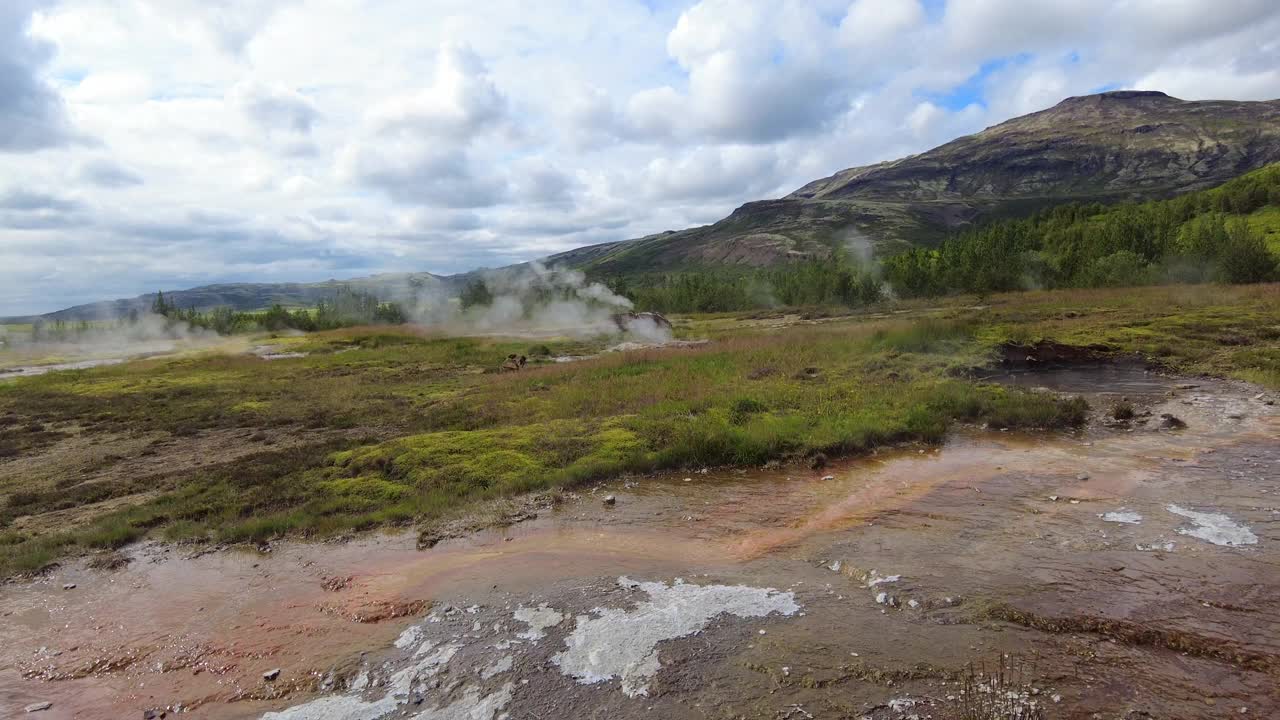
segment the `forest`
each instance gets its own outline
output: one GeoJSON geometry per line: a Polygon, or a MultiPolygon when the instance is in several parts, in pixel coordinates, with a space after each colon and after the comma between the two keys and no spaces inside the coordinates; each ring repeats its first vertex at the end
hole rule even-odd
{"type": "Polygon", "coordinates": [[[1203,282],[1252,283],[1277,280],[1277,257],[1263,233],[1280,231],[1264,221],[1280,209],[1280,165],[1273,165],[1235,179],[1219,187],[1164,200],[1112,205],[1068,204],[1041,211],[1030,218],[1004,220],[957,234],[934,248],[915,248],[883,260],[884,279],[899,297],[931,297],[960,292],[987,293],[1025,289],[1111,287],[1203,282]]]}

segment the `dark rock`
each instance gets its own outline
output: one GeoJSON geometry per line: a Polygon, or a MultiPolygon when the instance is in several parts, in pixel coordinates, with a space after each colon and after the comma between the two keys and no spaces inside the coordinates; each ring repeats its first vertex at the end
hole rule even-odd
{"type": "Polygon", "coordinates": [[[1161,416],[1162,422],[1161,427],[1169,429],[1181,429],[1186,427],[1186,423],[1184,421],[1169,413],[1163,413],[1161,416]]]}
{"type": "Polygon", "coordinates": [[[828,463],[828,458],[824,453],[818,452],[811,456],[808,461],[808,466],[812,469],[816,470],[824,468],[828,463]]]}
{"type": "Polygon", "coordinates": [[[281,669],[277,668],[263,673],[263,679],[268,682],[274,681],[279,677],[281,673],[281,669]]]}
{"type": "Polygon", "coordinates": [[[607,495],[603,500],[604,505],[614,505],[616,502],[616,497],[613,495],[607,495]]]}

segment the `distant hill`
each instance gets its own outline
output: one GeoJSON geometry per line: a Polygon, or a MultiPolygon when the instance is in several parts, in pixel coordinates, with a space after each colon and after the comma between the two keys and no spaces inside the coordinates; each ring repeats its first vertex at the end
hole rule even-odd
{"type": "Polygon", "coordinates": [[[573,250],[550,259],[607,276],[729,264],[766,266],[797,258],[824,257],[837,245],[858,244],[884,254],[915,245],[935,245],[952,232],[992,218],[1026,215],[1047,206],[1065,203],[1160,198],[1216,185],[1280,159],[1280,102],[1183,101],[1159,92],[1119,91],[1066,99],[1054,107],[1008,121],[918,155],[874,165],[848,169],[810,183],[783,198],[747,203],[712,225],[573,250]]]}
{"type": "MultiPolygon", "coordinates": [[[[182,309],[193,307],[202,311],[217,307],[229,307],[241,311],[264,309],[276,304],[291,307],[313,306],[322,299],[332,299],[339,288],[344,287],[372,294],[385,301],[398,301],[431,292],[439,292],[449,295],[456,294],[455,280],[427,273],[390,273],[346,280],[330,280],[312,283],[241,283],[208,285],[184,290],[162,289],[168,302],[182,309]]],[[[0,322],[25,323],[40,319],[47,321],[71,321],[109,319],[125,316],[132,310],[143,312],[150,310],[155,298],[155,292],[133,298],[112,300],[80,305],[38,316],[3,318],[0,322]]]]}
{"type": "MultiPolygon", "coordinates": [[[[934,246],[954,232],[994,219],[1025,216],[1043,208],[1064,203],[1157,199],[1214,186],[1280,160],[1280,102],[1184,101],[1159,92],[1117,91],[1066,99],[1052,108],[1016,118],[908,158],[844,170],[810,183],[783,198],[748,202],[716,224],[581,248],[551,256],[544,262],[581,269],[600,277],[729,266],[762,267],[799,259],[828,257],[836,247],[855,245],[886,255],[915,246],[934,246]]],[[[476,272],[451,276],[411,272],[320,283],[224,284],[165,293],[178,307],[257,309],[276,303],[300,307],[330,296],[343,284],[388,300],[404,299],[423,289],[454,295],[476,272]]],[[[47,320],[76,320],[120,316],[132,308],[149,309],[154,296],[145,296],[78,306],[40,316],[47,320]]],[[[13,323],[32,318],[8,318],[13,323]]]]}

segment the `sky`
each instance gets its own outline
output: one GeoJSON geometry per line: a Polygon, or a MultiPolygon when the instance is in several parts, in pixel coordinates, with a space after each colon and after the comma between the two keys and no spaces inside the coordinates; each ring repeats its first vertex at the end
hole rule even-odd
{"type": "Polygon", "coordinates": [[[1280,99],[1280,3],[1273,0],[756,0],[172,0],[0,0],[0,316],[44,312],[83,302],[218,282],[309,281],[403,271],[457,272],[524,261],[566,249],[713,222],[747,201],[778,196],[841,169],[912,154],[1073,95],[1123,88],[1162,90],[1181,99],[1280,99]]]}

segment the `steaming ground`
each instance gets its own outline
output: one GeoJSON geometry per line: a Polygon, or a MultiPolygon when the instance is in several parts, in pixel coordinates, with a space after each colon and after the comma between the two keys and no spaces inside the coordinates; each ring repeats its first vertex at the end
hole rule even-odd
{"type": "MultiPolygon", "coordinates": [[[[1068,716],[1203,717],[1274,714],[1276,592],[1267,569],[1275,565],[1277,434],[1272,357],[1280,304],[1274,288],[1135,289],[994,296],[986,305],[907,306],[812,320],[789,314],[680,318],[680,335],[717,339],[704,347],[609,353],[648,345],[617,330],[591,335],[619,307],[548,284],[505,294],[577,305],[590,330],[547,337],[461,336],[415,326],[354,328],[241,342],[240,350],[168,357],[11,380],[0,387],[0,564],[14,581],[0,588],[0,714],[51,701],[46,717],[126,717],[179,706],[193,718],[243,718],[319,705],[388,708],[395,717],[805,718],[942,716],[966,666],[1000,652],[1034,653],[1043,660],[1015,694],[1068,716]],[[1101,344],[1122,364],[988,380],[991,364],[1070,346],[1094,353],[1101,344]],[[499,371],[508,354],[531,356],[523,372],[499,371]],[[1255,386],[1194,378],[1198,373],[1230,374],[1255,386]],[[1063,345],[1002,345],[1047,336],[1063,345]],[[395,643],[407,627],[423,624],[420,635],[395,643]],[[414,525],[414,534],[369,532],[414,525]],[[866,456],[845,462],[834,449],[866,456]],[[557,357],[597,357],[565,365],[557,357]]],[[[519,316],[503,331],[564,325],[519,316]]]]}
{"type": "MultiPolygon", "coordinates": [[[[435,331],[462,336],[506,336],[536,338],[565,336],[581,338],[618,332],[614,316],[634,309],[631,301],[598,282],[589,282],[581,271],[562,268],[549,268],[537,262],[511,269],[483,273],[476,280],[483,283],[489,296],[484,303],[465,307],[456,299],[435,288],[423,288],[404,303],[413,323],[435,331]]],[[[670,334],[655,326],[646,327],[641,323],[627,329],[637,341],[659,343],[670,340],[670,334]]]]}

